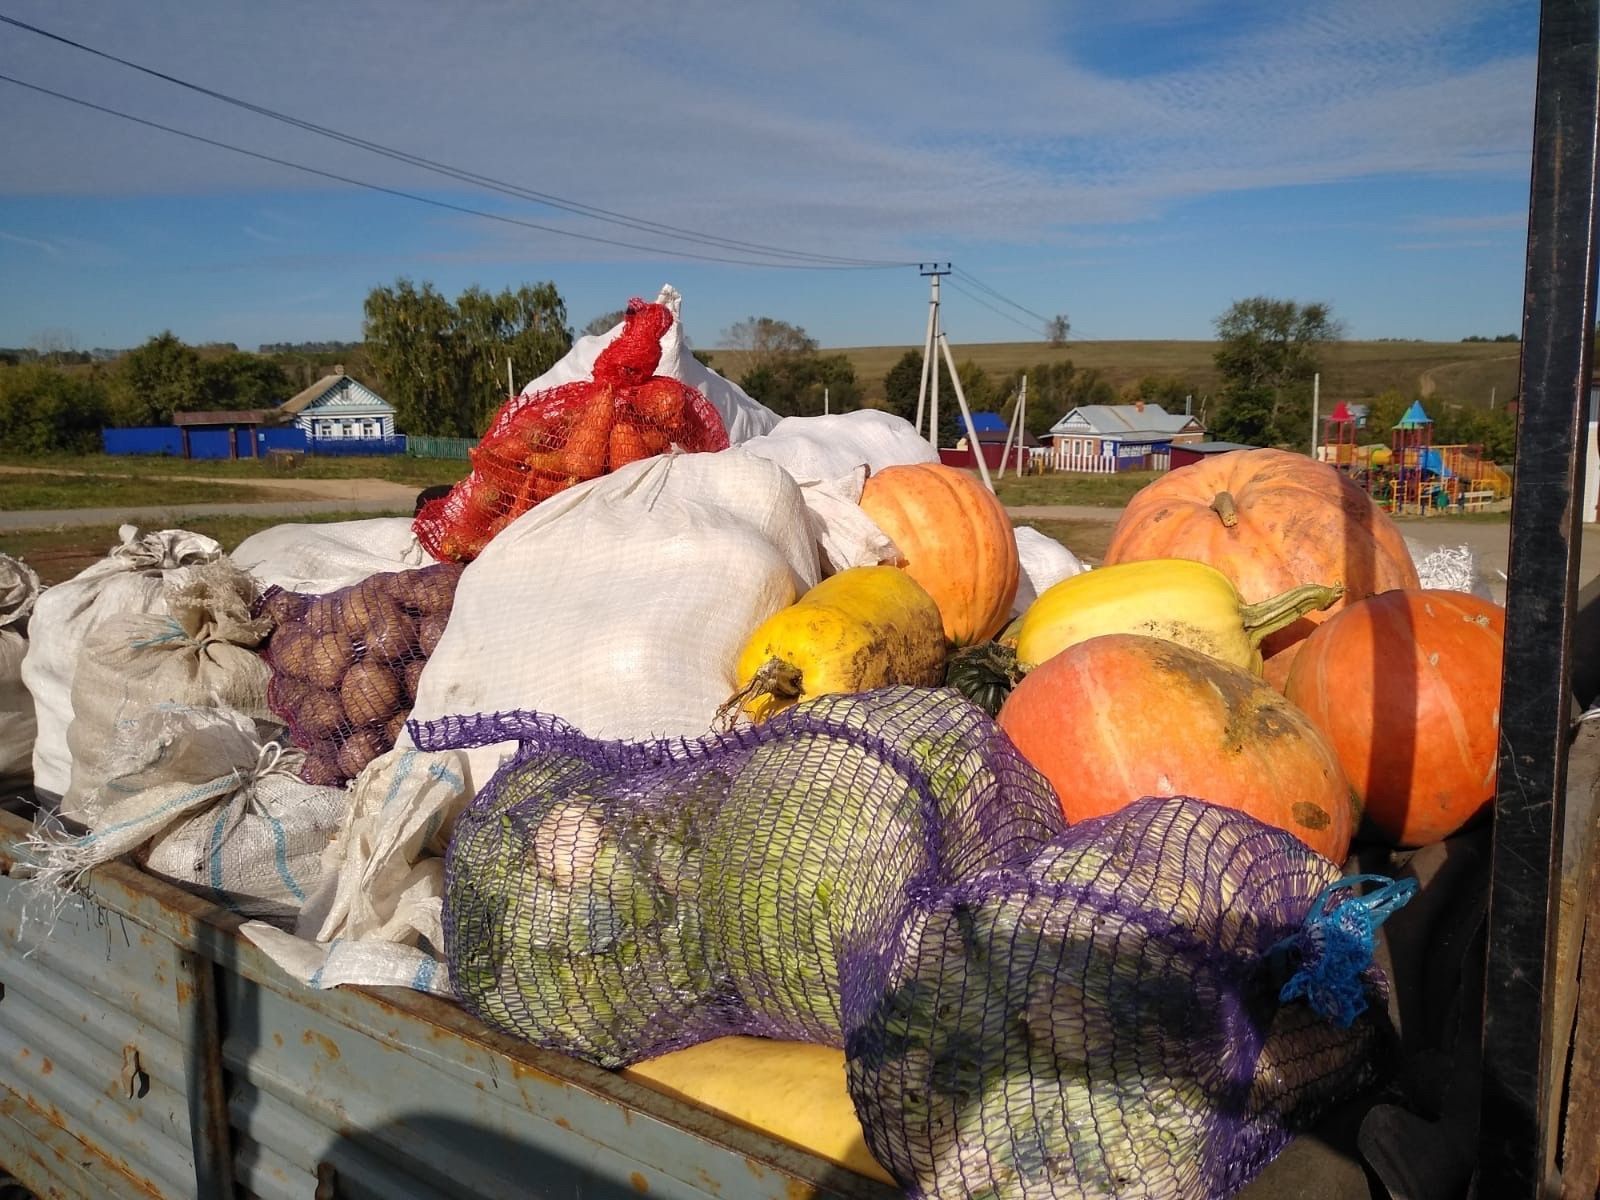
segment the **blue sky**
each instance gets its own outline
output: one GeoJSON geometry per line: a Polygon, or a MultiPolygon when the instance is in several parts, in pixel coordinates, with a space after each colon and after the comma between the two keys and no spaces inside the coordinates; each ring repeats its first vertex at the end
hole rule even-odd
{"type": "MultiPolygon", "coordinates": [[[[1538,5],[1500,0],[1024,2],[895,4],[576,0],[435,5],[408,0],[317,2],[0,0],[0,13],[252,102],[474,172],[621,213],[748,242],[874,260],[946,259],[1026,310],[1069,313],[1077,338],[1204,338],[1232,299],[1258,294],[1329,301],[1352,337],[1456,338],[1516,331],[1520,317],[1538,5]]],[[[919,342],[928,288],[913,268],[822,272],[707,263],[575,240],[353,188],[152,131],[0,82],[0,345],[130,346],[167,327],[190,342],[358,339],[365,293],[404,274],[447,291],[554,280],[577,326],[669,281],[681,290],[691,340],[709,348],[740,317],[765,314],[802,325],[826,346],[919,342]]],[[[239,110],[13,28],[0,25],[0,73],[256,151],[452,204],[595,236],[722,254],[477,190],[239,110]]],[[[1037,321],[960,278],[946,296],[944,323],[955,344],[1038,337],[1037,321]]]]}

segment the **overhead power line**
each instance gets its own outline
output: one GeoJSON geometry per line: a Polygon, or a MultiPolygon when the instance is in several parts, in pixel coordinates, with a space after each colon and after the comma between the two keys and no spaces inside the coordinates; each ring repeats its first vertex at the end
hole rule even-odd
{"type": "Polygon", "coordinates": [[[969,299],[996,314],[1028,330],[1037,337],[1043,337],[1045,331],[1041,328],[1023,321],[1012,314],[988,302],[981,297],[963,287],[957,280],[951,278],[946,280],[946,284],[964,295],[969,299]]]}
{"type": "Polygon", "coordinates": [[[256,151],[160,123],[0,73],[0,81],[133,123],[221,149],[330,180],[454,212],[524,228],[611,246],[684,259],[772,269],[814,270],[870,270],[902,266],[907,264],[782,262],[728,257],[642,244],[559,228],[440,200],[404,190],[370,182],[256,151]]]}
{"type": "Polygon", "coordinates": [[[543,192],[435,160],[299,118],[155,69],[0,13],[0,22],[209,98],[332,140],[472,185],[584,217],[669,238],[693,242],[736,252],[833,267],[902,267],[916,264],[904,261],[835,256],[728,238],[628,215],[543,192]]]}
{"type": "Polygon", "coordinates": [[[961,268],[957,268],[955,273],[959,275],[969,283],[1009,306],[1033,318],[1042,324],[1048,324],[1051,318],[1047,317],[1012,300],[961,268]]]}

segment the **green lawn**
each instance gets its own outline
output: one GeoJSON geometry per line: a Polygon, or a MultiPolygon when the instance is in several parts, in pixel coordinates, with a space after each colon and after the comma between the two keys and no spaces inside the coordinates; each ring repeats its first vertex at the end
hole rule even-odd
{"type": "Polygon", "coordinates": [[[1163,476],[1164,472],[1130,471],[1113,474],[1087,474],[1059,472],[1042,475],[1017,477],[1009,474],[1003,479],[994,479],[996,494],[1006,506],[1073,505],[1121,508],[1148,483],[1163,476]]]}
{"type": "Polygon", "coordinates": [[[1114,520],[1052,520],[1024,519],[1014,522],[1018,526],[1031,527],[1061,543],[1081,559],[1097,566],[1104,557],[1115,524],[1114,520]]]}
{"type": "Polygon", "coordinates": [[[400,455],[364,457],[307,457],[294,469],[280,469],[263,460],[187,460],[165,456],[53,455],[34,456],[0,455],[0,464],[90,472],[101,475],[150,476],[194,475],[223,480],[248,480],[254,478],[347,479],[372,478],[420,487],[458,482],[470,472],[470,463],[464,460],[431,460],[400,455]]]}
{"type": "MultiPolygon", "coordinates": [[[[23,559],[37,571],[45,584],[63,582],[102,557],[119,542],[117,524],[0,534],[0,553],[23,559]]],[[[382,515],[410,517],[411,513],[407,510],[387,514],[366,512],[311,514],[292,518],[236,516],[203,517],[184,520],[183,529],[213,537],[230,551],[247,537],[263,529],[286,523],[324,523],[368,519],[382,515]]]]}
{"type": "Polygon", "coordinates": [[[157,478],[134,478],[76,475],[0,473],[0,511],[133,507],[198,503],[247,502],[283,500],[282,494],[261,488],[223,482],[209,483],[157,478]]]}

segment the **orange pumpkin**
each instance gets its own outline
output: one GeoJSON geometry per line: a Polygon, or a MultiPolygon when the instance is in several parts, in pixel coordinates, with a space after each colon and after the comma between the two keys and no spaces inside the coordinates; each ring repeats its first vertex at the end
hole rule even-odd
{"type": "Polygon", "coordinates": [[[1498,605],[1468,594],[1433,590],[1389,591],[1356,603],[1308,637],[1288,677],[1287,694],[1327,736],[1365,807],[1365,832],[1399,846],[1420,846],[1449,836],[1486,810],[1495,795],[1504,611],[1498,605]]]}
{"type": "Polygon", "coordinates": [[[1021,575],[1012,523],[998,499],[972,475],[959,469],[931,463],[888,467],[868,478],[859,505],[897,545],[905,571],[932,596],[939,607],[947,640],[957,647],[988,640],[1006,624],[1021,575]]]}
{"type": "Polygon", "coordinates": [[[1273,659],[1305,639],[1315,627],[1360,598],[1393,589],[1419,587],[1418,575],[1403,537],[1391,519],[1340,471],[1299,454],[1273,449],[1228,452],[1176,470],[1143,488],[1128,505],[1113,532],[1104,561],[1109,564],[1164,557],[1186,558],[1209,563],[1231,578],[1246,603],[1256,603],[1305,583],[1342,584],[1346,597],[1323,611],[1312,612],[1263,641],[1267,678],[1282,687],[1293,652],[1274,665],[1273,659]]]}
{"type": "Polygon", "coordinates": [[[1289,832],[1332,861],[1343,863],[1359,816],[1359,804],[1330,745],[1307,718],[1284,697],[1250,672],[1162,639],[1116,633],[1070,646],[1029,673],[1008,696],[997,721],[1023,755],[1056,786],[1068,823],[1110,813],[1146,796],[1190,796],[1242,811],[1289,832]]]}

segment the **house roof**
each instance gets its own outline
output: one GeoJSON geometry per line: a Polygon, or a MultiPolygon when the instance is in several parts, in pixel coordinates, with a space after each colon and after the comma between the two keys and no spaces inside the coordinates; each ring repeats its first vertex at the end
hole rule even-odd
{"type": "Polygon", "coordinates": [[[1082,419],[1093,434],[1125,440],[1165,441],[1178,433],[1203,430],[1197,419],[1187,414],[1168,414],[1160,404],[1146,404],[1141,408],[1137,404],[1079,406],[1069,411],[1050,430],[1051,435],[1073,432],[1067,425],[1076,416],[1082,419]]]}
{"type": "Polygon", "coordinates": [[[182,411],[172,413],[172,423],[176,426],[192,426],[225,425],[249,426],[278,423],[282,419],[280,410],[238,410],[182,411]]]}
{"type": "Polygon", "coordinates": [[[384,410],[393,412],[392,406],[378,394],[346,374],[332,374],[323,377],[281,405],[278,411],[297,416],[311,409],[345,409],[365,411],[384,410]]]}
{"type": "Polygon", "coordinates": [[[974,430],[979,434],[997,432],[1004,434],[1007,428],[1005,421],[999,414],[991,412],[976,412],[971,415],[974,430]]]}

